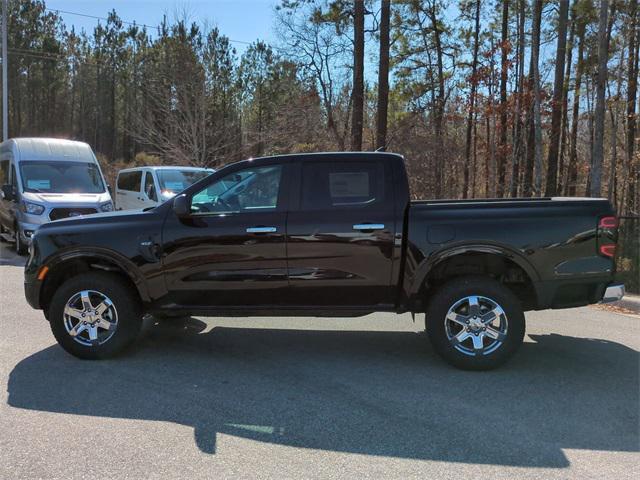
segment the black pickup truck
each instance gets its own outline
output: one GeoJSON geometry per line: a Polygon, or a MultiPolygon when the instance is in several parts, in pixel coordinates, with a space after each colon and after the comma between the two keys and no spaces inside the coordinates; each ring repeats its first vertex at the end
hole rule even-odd
{"type": "Polygon", "coordinates": [[[403,157],[394,154],[361,152],[285,155],[242,161],[223,168],[158,207],[143,211],[100,214],[57,221],[41,226],[34,236],[25,273],[25,294],[32,307],[42,309],[58,342],[69,352],[81,358],[108,358],[135,340],[145,313],[158,317],[235,315],[360,316],[375,312],[426,313],[426,330],[435,350],[453,365],[469,369],[492,369],[512,355],[523,341],[526,310],[574,307],[622,297],[624,287],[613,283],[617,220],[608,201],[601,199],[551,198],[498,200],[411,201],[403,157]]]}

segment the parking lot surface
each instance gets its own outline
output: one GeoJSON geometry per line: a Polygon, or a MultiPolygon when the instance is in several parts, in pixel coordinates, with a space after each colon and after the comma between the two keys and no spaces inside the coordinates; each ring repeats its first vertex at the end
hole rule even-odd
{"type": "Polygon", "coordinates": [[[2,245],[0,258],[0,479],[34,478],[456,478],[636,478],[640,474],[639,379],[640,319],[592,308],[527,313],[528,335],[521,350],[506,366],[496,371],[475,373],[455,370],[436,357],[422,332],[423,316],[372,315],[357,319],[256,318],[196,318],[175,322],[147,321],[139,342],[123,356],[100,363],[73,359],[56,345],[41,312],[30,309],[23,298],[21,259],[2,245]]]}

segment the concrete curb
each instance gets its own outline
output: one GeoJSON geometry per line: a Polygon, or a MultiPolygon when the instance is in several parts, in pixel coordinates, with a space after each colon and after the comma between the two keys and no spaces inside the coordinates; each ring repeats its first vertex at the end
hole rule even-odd
{"type": "Polygon", "coordinates": [[[636,313],[640,314],[640,295],[630,294],[627,293],[622,299],[616,302],[609,303],[612,305],[618,306],[632,311],[636,313]]]}

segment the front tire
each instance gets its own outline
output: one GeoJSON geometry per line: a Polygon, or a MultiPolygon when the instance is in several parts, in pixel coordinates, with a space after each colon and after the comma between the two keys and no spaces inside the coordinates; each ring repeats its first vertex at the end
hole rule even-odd
{"type": "Polygon", "coordinates": [[[99,272],[91,272],[74,277],[62,284],[54,294],[50,305],[48,317],[53,335],[61,346],[70,354],[83,359],[105,359],[118,354],[132,343],[139,333],[142,323],[142,312],[139,299],[123,281],[122,277],[116,274],[99,272]]]}
{"type": "Polygon", "coordinates": [[[522,344],[525,331],[525,317],[519,299],[506,287],[492,278],[469,276],[453,279],[440,288],[431,298],[426,313],[426,323],[428,336],[436,352],[449,363],[459,368],[467,370],[488,370],[498,367],[508,360],[522,344]]]}
{"type": "Polygon", "coordinates": [[[15,228],[15,249],[17,254],[22,256],[26,254],[27,252],[27,246],[22,242],[21,238],[20,229],[20,225],[16,223],[15,228]]]}

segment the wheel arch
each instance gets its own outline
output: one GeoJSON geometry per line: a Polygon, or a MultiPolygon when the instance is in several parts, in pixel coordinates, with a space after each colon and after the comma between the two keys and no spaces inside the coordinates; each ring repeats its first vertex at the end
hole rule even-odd
{"type": "Polygon", "coordinates": [[[49,269],[41,287],[40,300],[41,308],[46,312],[53,294],[61,283],[79,274],[91,271],[106,271],[118,274],[133,287],[142,301],[147,302],[151,300],[142,274],[137,266],[132,262],[118,253],[98,248],[92,248],[61,252],[44,262],[49,269]]]}
{"type": "Polygon", "coordinates": [[[521,280],[522,288],[516,288],[514,292],[520,299],[527,309],[534,309],[538,303],[539,293],[536,286],[540,278],[538,273],[528,260],[519,252],[507,246],[492,244],[465,244],[454,246],[438,251],[423,261],[419,266],[414,277],[409,294],[412,299],[420,301],[428,296],[429,290],[441,285],[435,281],[445,280],[464,275],[483,275],[493,276],[498,279],[507,275],[503,280],[508,279],[508,275],[513,275],[515,280],[521,280]],[[532,297],[527,297],[527,289],[531,293],[532,297]],[[459,267],[451,269],[451,266],[459,267]]]}

